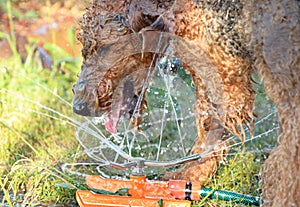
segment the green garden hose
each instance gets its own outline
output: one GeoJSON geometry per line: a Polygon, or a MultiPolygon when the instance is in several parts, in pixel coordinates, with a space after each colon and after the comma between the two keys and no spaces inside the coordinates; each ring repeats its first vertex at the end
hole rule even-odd
{"type": "Polygon", "coordinates": [[[217,199],[221,200],[239,202],[248,205],[254,205],[259,206],[260,202],[260,198],[256,196],[245,195],[228,191],[222,190],[217,190],[210,188],[205,188],[203,187],[200,192],[200,195],[203,197],[207,197],[213,199],[217,199]]]}

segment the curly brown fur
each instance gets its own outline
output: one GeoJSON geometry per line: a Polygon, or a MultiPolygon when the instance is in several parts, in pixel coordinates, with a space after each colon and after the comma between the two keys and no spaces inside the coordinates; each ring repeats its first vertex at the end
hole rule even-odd
{"type": "Polygon", "coordinates": [[[262,185],[264,206],[300,206],[300,130],[299,126],[300,122],[300,26],[300,1],[286,0],[261,1],[252,2],[250,11],[252,17],[250,26],[251,40],[251,45],[254,55],[255,65],[265,85],[266,92],[276,105],[277,107],[280,125],[280,132],[278,140],[278,147],[272,151],[269,157],[264,164],[262,170],[262,185]]]}
{"type": "MultiPolygon", "coordinates": [[[[251,85],[251,72],[256,67],[265,83],[267,93],[277,106],[281,128],[278,148],[271,153],[262,170],[262,183],[264,206],[300,206],[299,183],[300,135],[299,126],[300,51],[299,1],[293,0],[262,0],[258,1],[230,0],[179,0],[175,1],[143,0],[131,0],[123,1],[119,0],[113,3],[109,1],[94,1],[89,5],[81,23],[79,39],[83,45],[82,53],[84,61],[78,83],[74,87],[75,91],[74,106],[75,111],[83,108],[79,104],[86,104],[86,115],[98,115],[107,110],[113,113],[114,106],[112,99],[121,100],[123,88],[128,81],[133,83],[135,97],[140,95],[142,84],[145,79],[147,70],[153,57],[151,53],[133,55],[118,61],[114,66],[107,68],[99,68],[100,63],[96,60],[99,50],[103,52],[105,57],[106,46],[117,41],[119,37],[142,31],[155,30],[174,34],[190,42],[199,51],[203,51],[215,69],[215,73],[221,78],[223,103],[219,104],[212,99],[208,91],[208,86],[200,72],[203,68],[194,67],[186,63],[185,67],[191,73],[196,89],[197,100],[195,104],[197,119],[198,139],[192,151],[196,153],[202,152],[211,144],[217,144],[221,148],[227,133],[232,132],[243,140],[244,134],[242,124],[253,125],[254,91],[251,85]]],[[[175,175],[176,178],[203,181],[212,174],[221,158],[220,152],[198,165],[188,164],[175,175]]],[[[184,48],[178,48],[176,52],[180,55],[191,52],[184,48]]]]}

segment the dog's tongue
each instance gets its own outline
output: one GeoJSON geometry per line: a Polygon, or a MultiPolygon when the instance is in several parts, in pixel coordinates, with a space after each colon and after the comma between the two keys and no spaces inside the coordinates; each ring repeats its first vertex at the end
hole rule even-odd
{"type": "Polygon", "coordinates": [[[106,130],[114,135],[117,131],[117,125],[120,118],[121,112],[122,111],[127,113],[135,109],[135,102],[132,102],[132,101],[134,97],[134,88],[133,83],[129,80],[124,80],[121,85],[122,87],[117,88],[115,92],[115,95],[113,99],[114,100],[111,107],[110,111],[109,111],[105,120],[104,123],[106,130]]]}
{"type": "Polygon", "coordinates": [[[120,116],[120,112],[121,108],[119,104],[118,103],[118,107],[117,108],[113,110],[108,113],[106,118],[104,122],[105,127],[106,131],[110,132],[111,134],[115,134],[117,131],[117,126],[120,116]]]}
{"type": "Polygon", "coordinates": [[[119,122],[111,119],[106,119],[104,123],[106,131],[110,132],[111,134],[115,134],[117,131],[117,122],[119,122]]]}

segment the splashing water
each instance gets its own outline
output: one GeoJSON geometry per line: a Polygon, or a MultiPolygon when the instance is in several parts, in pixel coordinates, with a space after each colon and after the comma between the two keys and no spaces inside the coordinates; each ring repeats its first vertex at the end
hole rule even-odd
{"type": "MultiPolygon", "coordinates": [[[[130,172],[116,170],[109,167],[111,163],[117,163],[121,164],[126,163],[141,157],[147,160],[160,161],[167,161],[183,157],[189,154],[197,136],[193,106],[195,102],[195,89],[193,85],[191,77],[182,66],[180,59],[174,58],[174,52],[171,48],[166,46],[166,41],[169,45],[171,39],[171,44],[175,47],[191,47],[188,42],[176,37],[170,37],[164,34],[157,38],[156,46],[149,44],[135,44],[139,39],[136,34],[125,37],[112,46],[106,52],[112,55],[111,63],[104,60],[99,60],[99,63],[108,68],[116,61],[128,55],[144,52],[151,52],[155,51],[156,54],[148,70],[148,76],[137,104],[137,109],[141,104],[141,100],[144,93],[148,104],[147,109],[142,115],[133,113],[136,117],[141,118],[142,122],[137,126],[131,128],[131,121],[126,117],[121,118],[118,124],[118,133],[114,134],[110,134],[106,132],[104,122],[104,116],[93,118],[80,117],[72,118],[37,101],[4,89],[0,91],[19,100],[19,104],[25,101],[32,103],[41,108],[44,112],[28,109],[26,110],[54,119],[56,119],[75,127],[77,132],[76,135],[77,140],[83,148],[85,153],[93,160],[89,163],[81,163],[81,165],[95,165],[100,173],[113,174],[129,174],[130,172]],[[126,44],[127,50],[132,52],[128,54],[118,53],[114,53],[116,48],[121,46],[126,44]]],[[[258,120],[256,120],[254,137],[245,129],[247,136],[245,141],[247,150],[259,155],[263,155],[271,150],[269,146],[274,146],[274,141],[278,134],[278,126],[276,114],[276,110],[273,105],[265,106],[266,100],[260,100],[257,104],[257,108],[258,120]]],[[[203,70],[201,76],[205,80],[207,85],[214,86],[209,93],[213,94],[210,99],[218,101],[219,97],[216,91],[221,88],[216,80],[210,81],[213,71],[209,71],[206,75],[207,70],[203,70]]],[[[195,63],[192,67],[199,67],[211,69],[213,68],[210,63],[203,63],[199,66],[200,59],[205,62],[206,58],[188,54],[185,56],[179,54],[185,61],[190,60],[190,64],[195,63]]],[[[50,93],[62,103],[68,105],[71,110],[72,105],[67,101],[43,85],[21,74],[18,74],[44,90],[50,93]]],[[[228,142],[235,141],[235,143],[228,146],[231,150],[228,155],[233,155],[239,152],[242,144],[235,136],[228,138],[228,142]]],[[[149,168],[147,174],[162,173],[166,169],[161,169],[157,171],[149,168]]],[[[202,157],[208,157],[212,155],[213,151],[208,151],[202,154],[202,157]]],[[[210,146],[212,150],[215,146],[210,146]]],[[[79,164],[74,164],[74,166],[79,166],[79,164]]]]}
{"type": "MultiPolygon", "coordinates": [[[[103,122],[104,117],[90,118],[73,118],[46,106],[36,101],[3,89],[0,92],[21,100],[31,102],[47,112],[31,110],[33,112],[54,119],[60,120],[76,128],[77,132],[76,137],[78,141],[82,146],[93,162],[80,164],[95,165],[101,174],[109,174],[128,175],[131,171],[121,171],[113,169],[109,167],[109,163],[126,163],[133,160],[133,158],[142,157],[147,160],[166,161],[186,156],[191,148],[196,138],[197,134],[195,123],[195,117],[193,111],[193,103],[195,102],[194,89],[191,78],[182,67],[179,59],[162,56],[157,63],[146,92],[146,99],[149,104],[148,109],[142,116],[142,122],[137,126],[133,128],[130,127],[130,120],[124,118],[120,120],[118,127],[118,133],[112,135],[106,132],[103,122]]],[[[259,155],[263,155],[270,150],[269,144],[274,145],[278,132],[278,126],[276,114],[276,109],[271,105],[267,107],[268,110],[263,109],[264,115],[260,111],[264,106],[265,100],[257,103],[257,109],[259,117],[255,125],[255,135],[253,138],[249,132],[245,141],[247,150],[259,155]]],[[[70,103],[47,88],[43,85],[32,80],[31,81],[38,86],[49,92],[61,102],[71,107],[70,103]]],[[[228,147],[232,149],[229,155],[234,155],[242,145],[234,135],[227,141],[234,140],[237,142],[228,147]]],[[[163,173],[164,169],[155,170],[149,168],[147,172],[149,174],[163,173]]],[[[213,152],[209,152],[201,156],[210,156],[213,152]]]]}
{"type": "MultiPolygon", "coordinates": [[[[168,160],[187,155],[196,136],[196,132],[194,124],[195,119],[192,108],[195,101],[194,90],[185,79],[186,73],[180,78],[180,71],[177,73],[173,71],[177,64],[172,63],[172,57],[177,56],[187,62],[189,67],[196,68],[201,68],[198,74],[207,86],[206,90],[211,101],[216,104],[222,104],[222,85],[217,72],[212,64],[208,60],[203,52],[194,50],[191,44],[187,41],[178,37],[165,33],[146,33],[132,34],[121,37],[118,42],[108,46],[101,50],[95,55],[99,68],[105,71],[109,68],[117,61],[129,55],[147,52],[154,52],[160,61],[155,61],[154,57],[149,68],[147,77],[137,104],[136,109],[140,107],[142,98],[146,93],[146,99],[150,104],[147,111],[141,118],[146,121],[134,129],[129,128],[130,122],[123,120],[119,123],[118,128],[119,133],[111,135],[107,134],[105,136],[118,145],[122,152],[118,152],[109,150],[105,151],[108,147],[96,137],[91,137],[85,134],[82,129],[77,137],[85,148],[88,154],[96,160],[101,161],[109,159],[121,163],[132,161],[132,157],[142,157],[146,159],[160,161],[168,160]],[[179,52],[179,48],[185,48],[188,54],[179,52]],[[151,44],[147,41],[151,38],[151,44]],[[156,66],[153,71],[152,65],[156,66]],[[118,153],[113,156],[112,153],[118,153]],[[93,142],[92,146],[88,145],[93,142]],[[126,50],[126,54],[122,53],[126,50]]],[[[262,135],[253,137],[249,136],[246,142],[254,143],[254,140],[264,135],[269,135],[279,128],[275,126],[271,130],[267,130],[262,135]]],[[[232,146],[242,145],[237,139],[233,137],[227,140],[238,142],[232,146]]],[[[212,149],[216,146],[207,146],[212,149]]],[[[212,152],[211,153],[202,156],[210,156],[212,152]]],[[[140,116],[138,113],[133,115],[140,116]]],[[[99,129],[103,132],[104,128],[99,129]]],[[[191,82],[190,76],[188,81],[191,82]]],[[[179,58],[176,62],[180,62],[179,58]]],[[[100,120],[104,120],[103,116],[100,120]]]]}

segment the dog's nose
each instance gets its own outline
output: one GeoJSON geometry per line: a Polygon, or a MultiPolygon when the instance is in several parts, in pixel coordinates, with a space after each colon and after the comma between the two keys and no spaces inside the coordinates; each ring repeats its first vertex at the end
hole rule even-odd
{"type": "Polygon", "coordinates": [[[78,104],[74,104],[73,107],[73,111],[77,114],[84,116],[90,116],[90,114],[91,114],[89,109],[88,108],[87,103],[76,103],[78,104]]]}

